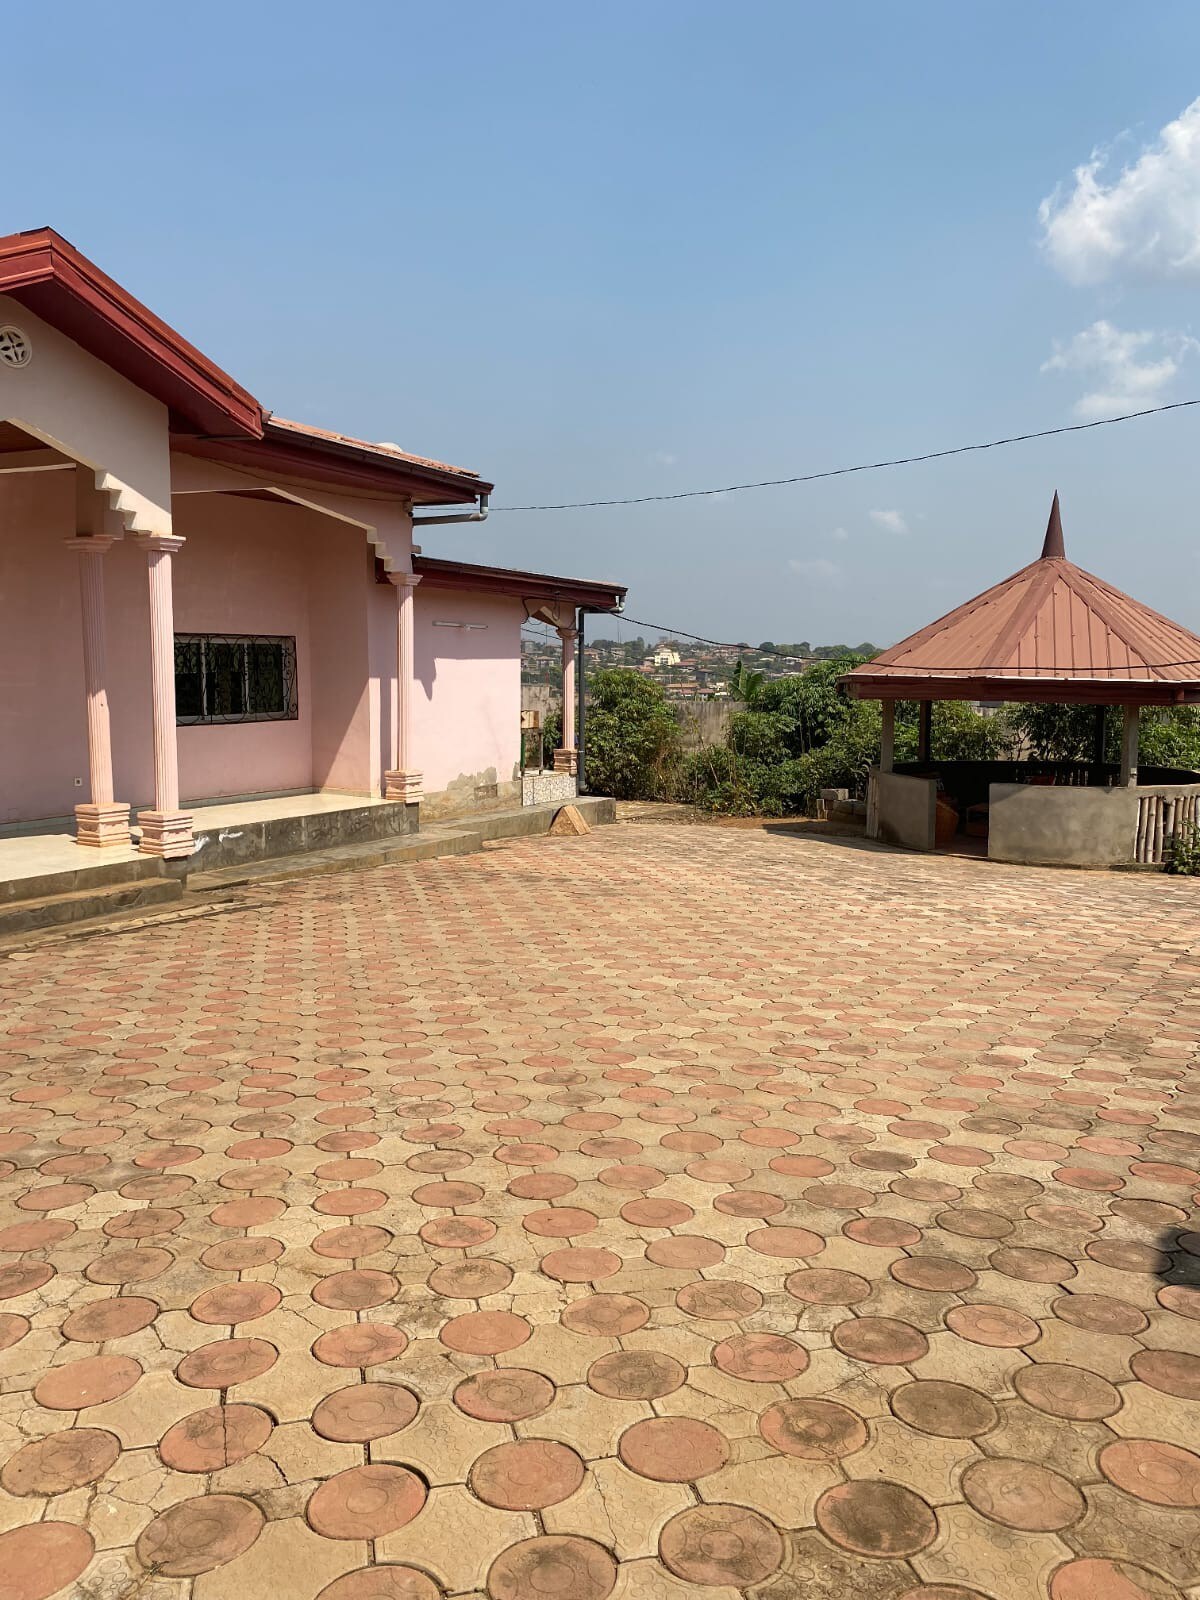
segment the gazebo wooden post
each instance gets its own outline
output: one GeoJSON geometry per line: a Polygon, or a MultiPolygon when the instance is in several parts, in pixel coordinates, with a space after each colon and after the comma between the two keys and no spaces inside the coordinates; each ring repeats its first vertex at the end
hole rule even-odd
{"type": "Polygon", "coordinates": [[[919,703],[919,718],[918,759],[923,765],[931,762],[932,723],[932,701],[924,700],[919,703]]]}
{"type": "Polygon", "coordinates": [[[890,773],[894,770],[895,730],[895,700],[886,699],[881,702],[881,742],[879,768],[881,772],[890,773]]]}
{"type": "Polygon", "coordinates": [[[1135,786],[1137,782],[1139,732],[1140,726],[1140,708],[1135,705],[1125,705],[1124,710],[1122,734],[1119,784],[1123,787],[1135,786]]]}
{"type": "Polygon", "coordinates": [[[1093,784],[1098,783],[1105,766],[1106,742],[1106,727],[1107,707],[1102,704],[1094,706],[1092,759],[1093,773],[1091,779],[1093,784]]]}

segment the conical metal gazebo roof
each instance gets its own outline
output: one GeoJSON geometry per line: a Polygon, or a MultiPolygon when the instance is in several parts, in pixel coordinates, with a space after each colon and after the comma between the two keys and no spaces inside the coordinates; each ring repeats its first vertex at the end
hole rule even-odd
{"type": "Polygon", "coordinates": [[[891,700],[968,700],[1144,705],[1200,702],[1200,636],[1130,597],[1066,559],[1058,496],[1055,492],[1040,558],[853,670],[840,681],[855,697],[891,700]]]}

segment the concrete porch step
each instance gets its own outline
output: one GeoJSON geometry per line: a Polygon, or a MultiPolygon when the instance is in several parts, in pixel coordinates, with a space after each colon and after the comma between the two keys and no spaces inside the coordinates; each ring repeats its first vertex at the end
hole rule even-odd
{"type": "Polygon", "coordinates": [[[132,910],[164,905],[182,899],[184,887],[180,878],[148,876],[130,881],[96,884],[0,903],[0,940],[90,920],[113,917],[132,910]]]}
{"type": "Polygon", "coordinates": [[[16,904],[79,892],[98,892],[106,888],[162,879],[164,875],[163,862],[149,856],[113,861],[103,860],[104,853],[80,848],[78,852],[82,864],[69,870],[0,879],[0,909],[16,904]]]}
{"type": "Polygon", "coordinates": [[[479,833],[464,829],[435,836],[425,832],[401,839],[367,842],[273,857],[189,875],[188,893],[198,893],[348,870],[363,870],[384,865],[421,861],[441,856],[468,854],[482,849],[483,839],[479,833]]]}
{"type": "MultiPolygon", "coordinates": [[[[485,841],[545,835],[560,807],[558,802],[472,815],[464,819],[423,826],[418,833],[398,838],[343,845],[323,850],[311,850],[205,871],[192,871],[188,878],[188,893],[203,893],[280,880],[475,853],[482,850],[485,841]]],[[[606,797],[581,797],[572,802],[592,824],[614,821],[614,802],[606,797]]]]}

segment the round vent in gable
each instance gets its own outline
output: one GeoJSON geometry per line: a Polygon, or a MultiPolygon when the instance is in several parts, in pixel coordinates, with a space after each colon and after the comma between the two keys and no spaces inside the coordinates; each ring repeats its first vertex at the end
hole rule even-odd
{"type": "Polygon", "coordinates": [[[12,367],[24,367],[31,361],[31,344],[26,334],[15,325],[1,325],[0,330],[0,363],[12,367]]]}

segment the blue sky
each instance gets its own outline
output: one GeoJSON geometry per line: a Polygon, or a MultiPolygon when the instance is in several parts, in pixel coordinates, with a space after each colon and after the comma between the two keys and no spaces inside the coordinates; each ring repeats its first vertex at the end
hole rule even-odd
{"type": "MultiPolygon", "coordinates": [[[[659,492],[795,473],[926,450],[1200,394],[1200,105],[1200,10],[1193,4],[789,4],[665,0],[605,5],[493,4],[83,5],[67,0],[10,17],[5,95],[5,230],[51,223],[280,413],[465,463],[497,481],[496,506],[659,492]]],[[[824,484],[653,507],[494,516],[483,528],[430,532],[427,552],[627,581],[630,614],[724,638],[893,640],[1036,555],[1052,489],[1061,490],[1068,555],[1186,623],[1200,628],[1197,409],[1063,439],[824,484]]]]}

